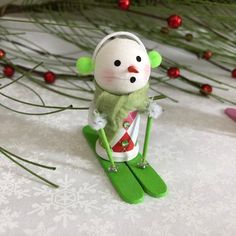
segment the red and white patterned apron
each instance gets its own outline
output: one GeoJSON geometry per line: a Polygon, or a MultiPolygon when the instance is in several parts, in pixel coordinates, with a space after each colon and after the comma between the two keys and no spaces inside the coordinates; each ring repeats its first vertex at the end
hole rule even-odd
{"type": "MultiPolygon", "coordinates": [[[[140,117],[140,116],[137,111],[134,111],[129,113],[128,117],[126,117],[123,121],[123,126],[117,132],[117,133],[110,143],[111,149],[112,147],[114,161],[118,162],[122,162],[130,160],[136,157],[139,151],[139,146],[137,140],[139,131],[140,117]]],[[[108,159],[105,149],[100,145],[99,141],[97,141],[96,146],[96,153],[104,159],[108,159]]]]}

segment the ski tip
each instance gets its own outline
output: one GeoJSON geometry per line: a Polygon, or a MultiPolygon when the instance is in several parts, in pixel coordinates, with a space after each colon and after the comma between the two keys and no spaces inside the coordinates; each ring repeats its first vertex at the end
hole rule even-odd
{"type": "Polygon", "coordinates": [[[116,190],[121,199],[127,203],[132,204],[138,204],[143,202],[144,200],[145,193],[143,189],[132,173],[124,163],[119,163],[119,172],[115,173],[109,173],[107,170],[107,166],[104,166],[107,161],[101,160],[100,159],[101,163],[102,161],[103,167],[111,182],[113,186],[116,190]]]}
{"type": "Polygon", "coordinates": [[[166,196],[168,192],[167,190],[167,186],[163,180],[151,166],[149,164],[145,169],[141,169],[137,166],[141,158],[141,154],[139,154],[137,158],[126,163],[136,178],[139,182],[145,192],[149,195],[156,198],[160,198],[166,196]]]}
{"type": "Polygon", "coordinates": [[[166,185],[163,181],[163,183],[159,184],[159,186],[157,186],[154,188],[145,188],[145,186],[143,186],[144,189],[146,193],[152,197],[159,198],[160,198],[164,197],[168,195],[168,190],[166,185]]]}
{"type": "Polygon", "coordinates": [[[120,196],[126,203],[133,204],[139,204],[143,202],[144,200],[144,194],[138,198],[134,199],[135,198],[131,199],[128,199],[124,197],[120,196]]]}
{"type": "Polygon", "coordinates": [[[167,187],[164,191],[152,194],[153,193],[148,193],[150,196],[158,198],[166,197],[168,195],[168,191],[167,187]]]}

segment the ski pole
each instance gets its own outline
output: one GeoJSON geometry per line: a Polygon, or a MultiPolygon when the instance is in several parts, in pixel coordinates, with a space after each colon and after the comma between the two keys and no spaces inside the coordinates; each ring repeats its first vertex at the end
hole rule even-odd
{"type": "Polygon", "coordinates": [[[108,156],[109,160],[111,163],[111,168],[110,166],[109,171],[117,172],[117,167],[115,165],[112,155],[112,151],[110,147],[109,143],[106,136],[105,132],[103,128],[102,128],[98,130],[99,137],[101,138],[102,142],[105,146],[105,149],[108,156]]]}
{"type": "Polygon", "coordinates": [[[140,165],[141,168],[145,168],[147,164],[146,159],[148,149],[151,133],[151,129],[153,121],[153,118],[149,116],[148,115],[146,129],[145,138],[143,150],[143,157],[141,162],[140,165]]]}

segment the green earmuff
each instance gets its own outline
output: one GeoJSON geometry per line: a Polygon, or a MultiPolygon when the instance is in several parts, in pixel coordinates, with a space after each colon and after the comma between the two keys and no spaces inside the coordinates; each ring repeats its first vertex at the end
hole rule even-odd
{"type": "MultiPolygon", "coordinates": [[[[76,68],[79,73],[84,75],[89,74],[91,74],[94,70],[94,65],[91,57],[81,57],[77,60],[76,64],[76,68]]],[[[151,66],[151,68],[155,68],[159,66],[160,65],[162,61],[162,57],[157,51],[153,50],[148,53],[148,55],[150,60],[151,66]]]]}
{"type": "Polygon", "coordinates": [[[78,58],[78,59],[76,63],[76,68],[79,73],[84,75],[89,74],[91,74],[93,72],[94,68],[93,62],[91,57],[82,57],[78,58]]]}
{"type": "Polygon", "coordinates": [[[150,60],[151,66],[151,68],[155,68],[159,66],[160,65],[162,61],[162,57],[157,51],[153,50],[149,52],[148,55],[150,60]]]}

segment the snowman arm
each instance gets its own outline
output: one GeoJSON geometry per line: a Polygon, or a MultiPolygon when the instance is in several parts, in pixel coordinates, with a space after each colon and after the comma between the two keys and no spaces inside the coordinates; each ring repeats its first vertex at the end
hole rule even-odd
{"type": "Polygon", "coordinates": [[[150,100],[146,110],[146,114],[150,117],[156,119],[162,114],[163,110],[161,106],[156,103],[158,102],[154,100],[150,100]]]}
{"type": "Polygon", "coordinates": [[[88,122],[91,127],[96,130],[98,130],[102,129],[106,126],[107,122],[106,117],[105,119],[105,114],[103,114],[99,113],[96,109],[92,111],[91,110],[89,117],[88,122]]]}

